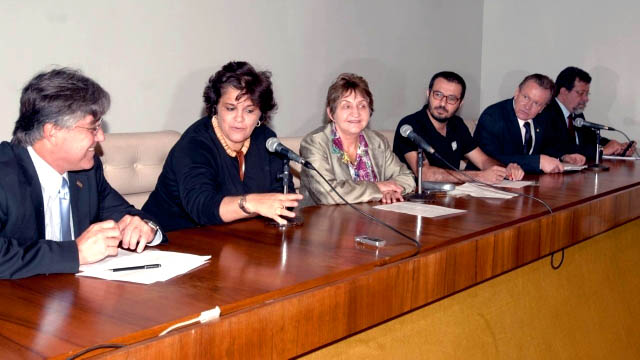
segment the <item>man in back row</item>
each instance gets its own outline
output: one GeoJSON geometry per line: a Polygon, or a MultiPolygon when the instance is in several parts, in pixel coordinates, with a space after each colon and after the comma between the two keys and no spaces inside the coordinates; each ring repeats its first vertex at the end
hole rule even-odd
{"type": "Polygon", "coordinates": [[[98,261],[107,256],[117,254],[119,246],[141,252],[149,242],[153,246],[163,239],[162,233],[149,218],[129,204],[105,180],[101,163],[95,152],[96,145],[103,140],[102,117],[110,106],[110,95],[94,81],[71,69],[57,69],[36,75],[22,90],[19,118],[16,122],[11,143],[0,142],[0,278],[20,278],[39,274],[79,272],[79,265],[98,261]]]}
{"type": "Polygon", "coordinates": [[[554,125],[544,118],[536,117],[550,101],[554,88],[554,82],[545,75],[533,74],[524,78],[515,91],[514,97],[501,101],[486,108],[480,116],[474,135],[481,149],[485,151],[488,155],[504,163],[516,162],[528,173],[552,173],[565,171],[562,162],[578,165],[585,164],[585,156],[565,151],[558,143],[554,125]]]}
{"type": "MultiPolygon", "coordinates": [[[[561,71],[556,79],[554,97],[540,115],[557,126],[559,141],[565,152],[576,152],[582,154],[589,161],[594,161],[596,157],[596,145],[597,139],[596,132],[588,127],[576,127],[573,123],[576,118],[584,118],[583,112],[589,100],[591,77],[587,72],[576,67],[568,67],[561,71]]],[[[630,156],[635,152],[635,145],[630,146],[627,152],[622,154],[629,143],[621,143],[615,140],[601,137],[599,144],[603,146],[603,155],[623,155],[630,156]]]]}
{"type": "MultiPolygon", "coordinates": [[[[409,166],[417,177],[417,156],[418,146],[400,134],[400,128],[404,125],[410,125],[416,133],[431,145],[440,156],[453,166],[459,169],[461,161],[466,158],[482,171],[465,171],[466,174],[488,183],[497,183],[506,178],[514,180],[520,180],[524,174],[520,166],[511,162],[506,168],[496,161],[488,156],[478,147],[465,123],[456,113],[463,102],[466,90],[466,85],[462,77],[456,73],[448,71],[443,71],[435,74],[430,81],[427,94],[427,102],[422,109],[413,114],[404,117],[397,126],[394,138],[393,150],[397,157],[409,166]]],[[[449,182],[468,181],[468,179],[452,170],[447,164],[433,154],[425,153],[426,158],[423,165],[422,181],[440,181],[449,182]]]]}

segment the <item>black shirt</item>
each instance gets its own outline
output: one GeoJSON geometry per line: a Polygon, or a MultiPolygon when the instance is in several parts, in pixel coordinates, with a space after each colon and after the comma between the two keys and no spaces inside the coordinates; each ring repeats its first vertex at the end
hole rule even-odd
{"type": "MultiPolygon", "coordinates": [[[[220,204],[224,197],[255,193],[275,193],[283,191],[283,183],[277,176],[283,172],[283,159],[277,154],[268,152],[265,144],[268,138],[277,136],[272,130],[263,125],[254,129],[250,137],[251,141],[250,146],[245,155],[245,167],[244,180],[240,180],[237,158],[229,156],[216,136],[210,118],[205,116],[187,129],[169,153],[154,190],[143,207],[144,211],[153,216],[165,231],[170,231],[198,226],[219,224],[223,222],[219,213],[220,204]]],[[[294,189],[290,177],[289,188],[294,189]]]]}
{"type": "MultiPolygon", "coordinates": [[[[400,135],[400,128],[406,124],[412,126],[414,132],[423,138],[428,144],[432,146],[439,155],[452,165],[458,168],[465,155],[477,148],[477,144],[463,120],[459,117],[455,115],[447,121],[446,128],[446,137],[441,135],[436,129],[427,114],[427,104],[422,109],[414,113],[403,118],[398,125],[394,137],[393,151],[399,159],[409,166],[404,155],[407,153],[418,150],[418,146],[409,139],[400,135]]],[[[425,152],[426,158],[431,166],[449,169],[451,168],[434,155],[425,152]]]]}

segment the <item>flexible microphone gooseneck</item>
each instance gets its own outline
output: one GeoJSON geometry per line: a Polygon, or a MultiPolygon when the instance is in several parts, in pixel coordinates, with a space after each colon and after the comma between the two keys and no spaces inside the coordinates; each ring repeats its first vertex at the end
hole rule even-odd
{"type": "Polygon", "coordinates": [[[279,153],[283,155],[292,161],[299,163],[305,167],[316,170],[313,167],[313,165],[300,156],[295,152],[284,145],[283,145],[277,137],[270,137],[266,142],[266,147],[270,152],[279,153]]]}
{"type": "Polygon", "coordinates": [[[416,246],[417,249],[416,254],[418,253],[421,247],[421,243],[416,239],[405,234],[391,225],[388,224],[372,215],[368,214],[361,210],[357,208],[343,197],[337,190],[316,168],[311,169],[314,170],[343,202],[358,213],[379,224],[412,241],[416,246]]]}
{"type": "MultiPolygon", "coordinates": [[[[505,192],[529,198],[539,202],[545,206],[550,213],[553,213],[552,209],[547,203],[540,199],[531,195],[521,193],[503,189],[487,183],[468,175],[451,164],[437,153],[426,141],[413,131],[413,128],[409,125],[403,125],[400,130],[401,135],[408,138],[421,147],[435,156],[442,161],[449,167],[457,173],[473,181],[481,184],[500,192],[505,192]],[[432,150],[431,151],[427,150],[427,147],[432,150]],[[426,145],[426,147],[422,145],[426,145]]],[[[422,182],[422,179],[418,180],[422,182]]]]}
{"type": "Polygon", "coordinates": [[[412,256],[418,253],[421,247],[421,245],[419,241],[405,234],[399,230],[372,215],[368,214],[357,208],[347,201],[323,175],[309,162],[305,160],[293,151],[280,143],[279,139],[275,137],[272,137],[267,140],[266,147],[271,152],[277,152],[286,156],[290,159],[299,163],[311,170],[315,171],[341,200],[347,205],[360,214],[377,223],[412,241],[416,246],[417,250],[415,254],[411,255],[412,256]]]}
{"type": "MultiPolygon", "coordinates": [[[[582,117],[578,117],[573,120],[573,125],[577,127],[581,127],[583,126],[588,127],[593,129],[614,131],[621,133],[627,140],[628,143],[632,142],[628,135],[622,131],[609,126],[604,125],[587,121],[582,117]]],[[[636,155],[640,156],[640,153],[638,153],[638,149],[635,150],[636,155]]],[[[623,156],[626,154],[622,154],[623,156]]]]}
{"type": "MultiPolygon", "coordinates": [[[[531,195],[516,192],[508,190],[500,189],[495,186],[479,180],[465,173],[452,165],[435,151],[430,152],[435,155],[439,159],[456,172],[471,180],[485,185],[492,189],[502,192],[505,192],[529,198],[539,202],[546,207],[550,214],[554,214],[551,208],[547,203],[540,199],[531,195]]],[[[404,125],[401,129],[401,134],[410,139],[420,146],[423,145],[419,142],[414,140],[414,138],[420,139],[425,144],[432,149],[424,140],[415,133],[410,125],[404,125]],[[412,133],[412,137],[408,136],[412,133]]],[[[564,259],[564,248],[560,250],[561,254],[561,258],[558,264],[554,264],[554,256],[557,252],[552,253],[550,259],[550,265],[553,270],[558,270],[562,266],[564,259]]],[[[422,179],[419,179],[420,182],[422,179]]]]}

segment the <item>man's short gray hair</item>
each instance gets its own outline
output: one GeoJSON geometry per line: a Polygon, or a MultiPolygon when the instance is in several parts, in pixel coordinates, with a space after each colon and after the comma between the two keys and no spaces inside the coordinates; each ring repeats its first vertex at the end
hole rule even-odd
{"type": "Polygon", "coordinates": [[[66,68],[61,68],[39,73],[23,88],[20,101],[20,112],[14,128],[12,142],[24,146],[30,146],[43,137],[43,128],[46,123],[52,123],[61,128],[70,128],[78,121],[88,115],[92,115],[96,120],[100,119],[108,110],[110,106],[110,96],[101,86],[91,79],[83,75],[77,70],[66,68]]]}

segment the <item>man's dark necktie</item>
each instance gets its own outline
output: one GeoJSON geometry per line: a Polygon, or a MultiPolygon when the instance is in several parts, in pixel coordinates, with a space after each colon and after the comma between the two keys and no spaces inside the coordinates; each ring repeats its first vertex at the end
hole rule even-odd
{"type": "Polygon", "coordinates": [[[569,136],[571,140],[572,144],[576,144],[576,140],[574,123],[573,122],[576,118],[575,114],[572,113],[568,115],[567,129],[568,127],[569,136]]]}
{"type": "Polygon", "coordinates": [[[532,147],[532,140],[531,127],[531,123],[527,121],[523,125],[525,130],[524,141],[523,145],[525,154],[529,155],[532,147]]]}

